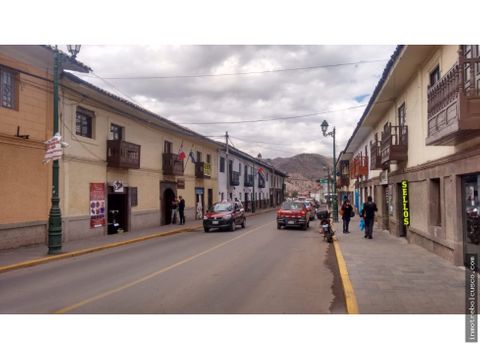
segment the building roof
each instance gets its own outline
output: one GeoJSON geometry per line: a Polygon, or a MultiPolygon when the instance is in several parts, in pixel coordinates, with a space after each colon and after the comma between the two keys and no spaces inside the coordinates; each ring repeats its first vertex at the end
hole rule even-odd
{"type": "Polygon", "coordinates": [[[86,73],[87,73],[93,70],[92,69],[75,58],[67,54],[59,49],[49,45],[41,45],[42,48],[46,49],[54,54],[59,54],[62,62],[62,67],[67,70],[69,70],[86,73]]]}

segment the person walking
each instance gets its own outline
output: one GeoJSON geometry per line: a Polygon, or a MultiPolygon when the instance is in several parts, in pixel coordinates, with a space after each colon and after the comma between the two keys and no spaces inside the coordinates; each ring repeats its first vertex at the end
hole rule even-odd
{"type": "Polygon", "coordinates": [[[372,197],[368,195],[367,202],[364,204],[362,212],[362,217],[364,218],[365,224],[365,233],[364,237],[370,239],[372,239],[375,212],[378,211],[376,204],[372,201],[372,197]]]}
{"type": "Polygon", "coordinates": [[[177,199],[178,198],[174,197],[171,204],[171,224],[175,224],[176,222],[177,216],[176,216],[178,205],[177,199]]]}
{"type": "Polygon", "coordinates": [[[343,223],[343,233],[350,233],[349,230],[349,224],[351,217],[353,217],[354,211],[353,213],[353,208],[350,202],[347,198],[342,205],[341,210],[342,217],[343,223]]]}
{"type": "Polygon", "coordinates": [[[185,216],[184,212],[185,208],[185,201],[182,196],[179,196],[179,202],[178,206],[179,216],[179,221],[180,225],[184,225],[185,223],[185,216]]]}

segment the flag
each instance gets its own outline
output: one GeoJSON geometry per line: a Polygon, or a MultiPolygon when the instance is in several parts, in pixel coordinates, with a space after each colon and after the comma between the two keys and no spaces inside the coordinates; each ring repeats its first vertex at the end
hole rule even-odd
{"type": "Polygon", "coordinates": [[[263,177],[265,173],[263,167],[259,167],[258,171],[259,175],[260,173],[263,177]]]}
{"type": "Polygon", "coordinates": [[[182,141],[179,151],[178,155],[178,159],[181,161],[183,161],[185,159],[186,155],[184,151],[183,150],[183,141],[182,141]]]}
{"type": "Polygon", "coordinates": [[[189,156],[189,158],[193,161],[191,162],[195,164],[196,162],[193,151],[190,151],[189,156]]]}

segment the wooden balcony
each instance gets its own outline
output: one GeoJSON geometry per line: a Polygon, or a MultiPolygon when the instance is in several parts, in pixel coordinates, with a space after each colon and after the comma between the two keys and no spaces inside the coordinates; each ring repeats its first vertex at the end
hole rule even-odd
{"type": "Polygon", "coordinates": [[[480,134],[480,58],[465,58],[460,54],[458,62],[436,83],[428,89],[427,96],[428,126],[428,135],[426,139],[426,145],[456,145],[480,134]]]}
{"type": "Polygon", "coordinates": [[[349,161],[347,160],[341,160],[339,164],[340,169],[339,170],[340,174],[337,178],[337,186],[341,187],[345,186],[348,187],[350,183],[350,172],[349,161]]]}
{"type": "Polygon", "coordinates": [[[396,162],[405,161],[408,159],[408,126],[393,126],[389,123],[387,123],[384,128],[381,138],[381,162],[384,167],[394,160],[396,162]]]}
{"type": "Polygon", "coordinates": [[[195,164],[195,177],[198,178],[207,178],[207,179],[211,177],[211,164],[203,162],[198,162],[196,163],[195,164]]]}
{"type": "Polygon", "coordinates": [[[239,186],[240,184],[240,173],[235,171],[230,171],[230,186],[239,186]]]}
{"type": "Polygon", "coordinates": [[[375,139],[376,140],[370,141],[370,169],[373,170],[379,170],[383,169],[382,165],[381,156],[381,142],[377,139],[377,135],[375,139]]]}
{"type": "Polygon", "coordinates": [[[351,177],[353,178],[357,178],[363,176],[368,176],[368,156],[361,155],[357,155],[353,160],[353,168],[351,173],[351,177]]]}
{"type": "Polygon", "coordinates": [[[184,172],[183,163],[183,161],[179,160],[177,154],[168,153],[164,153],[162,157],[162,163],[163,175],[179,176],[183,176],[184,172]]]}
{"type": "Polygon", "coordinates": [[[244,178],[244,186],[247,187],[253,187],[254,183],[254,178],[253,174],[249,174],[251,175],[245,175],[244,178]]]}
{"type": "Polygon", "coordinates": [[[112,167],[128,169],[140,169],[140,156],[141,146],[139,145],[120,140],[107,140],[107,163],[109,167],[112,167]]]}

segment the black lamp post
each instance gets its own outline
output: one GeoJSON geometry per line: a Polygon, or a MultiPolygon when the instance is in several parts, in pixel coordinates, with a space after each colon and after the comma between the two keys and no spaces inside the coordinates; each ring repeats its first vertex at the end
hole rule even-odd
{"type": "MultiPolygon", "coordinates": [[[[61,252],[62,244],[62,224],[61,213],[59,205],[60,200],[59,193],[59,161],[54,159],[53,164],[52,187],[51,209],[50,209],[48,225],[48,254],[56,254],[61,252]]],[[[58,84],[61,64],[60,53],[55,47],[54,58],[54,64],[53,75],[54,79],[53,86],[53,135],[55,136],[59,131],[58,102],[59,98],[58,93],[58,84]]],[[[80,50],[80,45],[68,45],[67,48],[74,59],[80,50]]]]}
{"type": "Polygon", "coordinates": [[[334,196],[333,201],[333,220],[334,222],[338,222],[338,206],[337,200],[336,177],[336,162],[335,139],[335,134],[336,130],[334,126],[332,131],[327,133],[328,128],[329,126],[328,121],[324,120],[321,125],[322,132],[325,137],[328,136],[332,136],[333,140],[333,192],[334,196]]]}

